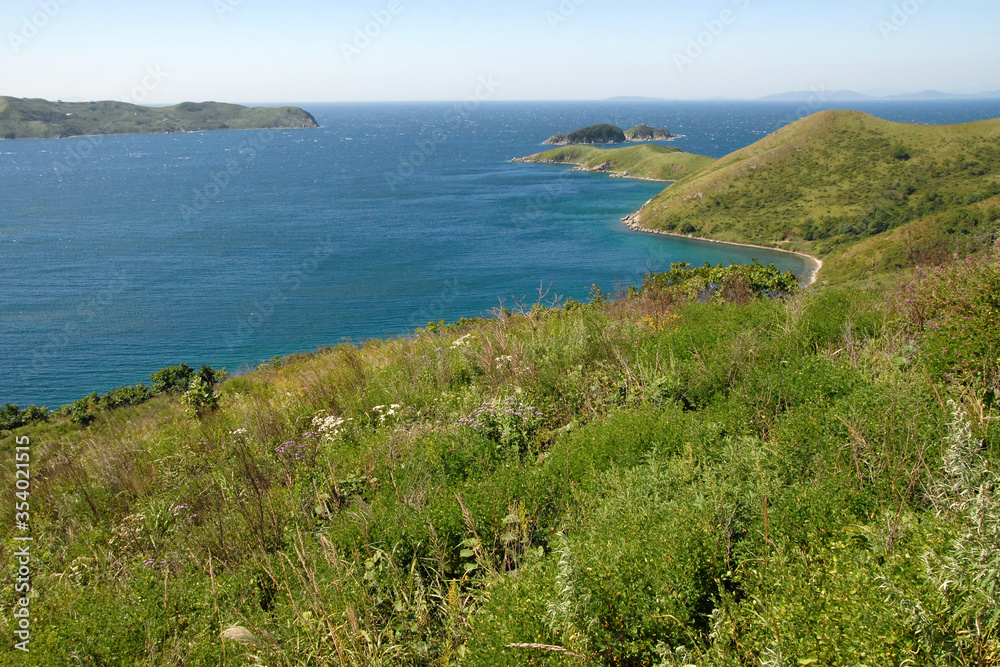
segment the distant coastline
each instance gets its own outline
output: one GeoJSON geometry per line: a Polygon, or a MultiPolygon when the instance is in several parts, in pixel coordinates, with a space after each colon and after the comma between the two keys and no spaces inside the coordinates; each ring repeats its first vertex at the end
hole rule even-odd
{"type": "Polygon", "coordinates": [[[187,133],[228,130],[314,129],[320,126],[312,115],[300,107],[248,107],[240,105],[211,102],[194,103],[188,102],[168,107],[145,107],[123,102],[64,103],[37,99],[24,99],[0,96],[0,139],[12,140],[25,139],[44,139],[97,136],[187,133]]]}

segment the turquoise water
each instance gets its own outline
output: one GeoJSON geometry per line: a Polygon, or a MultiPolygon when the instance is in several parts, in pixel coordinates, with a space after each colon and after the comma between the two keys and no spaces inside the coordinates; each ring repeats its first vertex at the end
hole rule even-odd
{"type": "MultiPolygon", "coordinates": [[[[322,129],[280,132],[235,132],[0,142],[0,403],[61,405],[93,392],[148,380],[148,373],[178,362],[243,370],[273,356],[411,331],[429,321],[479,315],[522,296],[533,302],[540,285],[568,298],[586,299],[592,283],[612,292],[640,283],[645,272],[665,269],[673,262],[745,262],[755,258],[803,274],[803,261],[796,256],[631,233],[619,221],[661,190],[661,184],[574,173],[562,168],[509,163],[509,159],[541,150],[540,142],[555,132],[608,120],[625,126],[646,122],[686,134],[674,146],[717,157],[746,145],[811,109],[779,104],[510,104],[465,108],[448,105],[309,105],[322,129]]],[[[999,103],[890,105],[878,113],[893,120],[956,122],[1000,115],[999,103]]]]}

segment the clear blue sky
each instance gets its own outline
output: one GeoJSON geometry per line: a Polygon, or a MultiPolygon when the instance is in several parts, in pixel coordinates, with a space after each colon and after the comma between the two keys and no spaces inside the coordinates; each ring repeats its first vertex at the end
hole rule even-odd
{"type": "Polygon", "coordinates": [[[455,100],[474,94],[481,76],[500,83],[491,100],[583,100],[625,95],[678,99],[760,96],[792,90],[837,89],[892,93],[935,89],[963,93],[1000,89],[1000,4],[995,0],[714,0],[693,3],[671,0],[286,0],[5,0],[0,22],[0,94],[66,100],[121,99],[160,104],[209,99],[244,102],[455,100]],[[355,41],[367,23],[373,38],[355,41]],[[381,11],[384,27],[371,21],[381,11]]]}

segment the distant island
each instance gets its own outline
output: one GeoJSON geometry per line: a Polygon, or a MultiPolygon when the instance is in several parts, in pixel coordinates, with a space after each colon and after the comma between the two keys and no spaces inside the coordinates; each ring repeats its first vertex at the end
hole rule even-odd
{"type": "Polygon", "coordinates": [[[812,91],[794,91],[760,97],[760,101],[798,102],[807,101],[832,102],[891,101],[925,101],[994,99],[1000,98],[1000,90],[989,91],[973,94],[958,94],[943,92],[935,90],[927,90],[915,93],[887,95],[871,95],[849,90],[826,91],[821,89],[812,91]]]}
{"type": "Polygon", "coordinates": [[[554,135],[544,142],[545,145],[556,145],[560,146],[575,145],[599,145],[620,144],[632,142],[663,141],[671,139],[676,137],[666,129],[659,129],[646,125],[639,125],[626,131],[617,126],[609,124],[601,124],[580,129],[573,132],[554,135]]]}
{"type": "Polygon", "coordinates": [[[213,102],[194,103],[189,102],[167,107],[145,107],[123,102],[108,101],[84,103],[53,102],[40,99],[24,99],[0,96],[0,139],[23,139],[60,138],[94,135],[154,134],[241,129],[298,129],[317,128],[318,124],[312,115],[298,107],[251,107],[213,102]]]}

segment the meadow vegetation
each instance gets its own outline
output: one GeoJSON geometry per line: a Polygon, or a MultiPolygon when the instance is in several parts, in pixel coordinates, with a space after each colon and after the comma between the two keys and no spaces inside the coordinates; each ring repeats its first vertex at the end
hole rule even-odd
{"type": "MultiPolygon", "coordinates": [[[[798,289],[794,279],[769,267],[697,268],[679,265],[615,299],[549,304],[455,324],[437,323],[407,338],[348,345],[273,361],[246,375],[225,379],[177,368],[160,376],[159,394],[132,406],[127,391],[85,425],[60,414],[14,431],[32,442],[33,626],[31,653],[17,658],[24,665],[686,665],[1000,665],[1000,502],[996,498],[1000,453],[1000,247],[977,256],[880,280],[798,289]],[[215,395],[195,409],[185,397],[195,388],[215,395]]],[[[14,438],[2,437],[4,488],[12,488],[14,438]]],[[[10,655],[12,599],[1,599],[3,651],[10,655]]],[[[6,504],[2,531],[10,538],[14,511],[6,504]]],[[[6,538],[1,558],[10,568],[12,541],[6,538]]]]}

